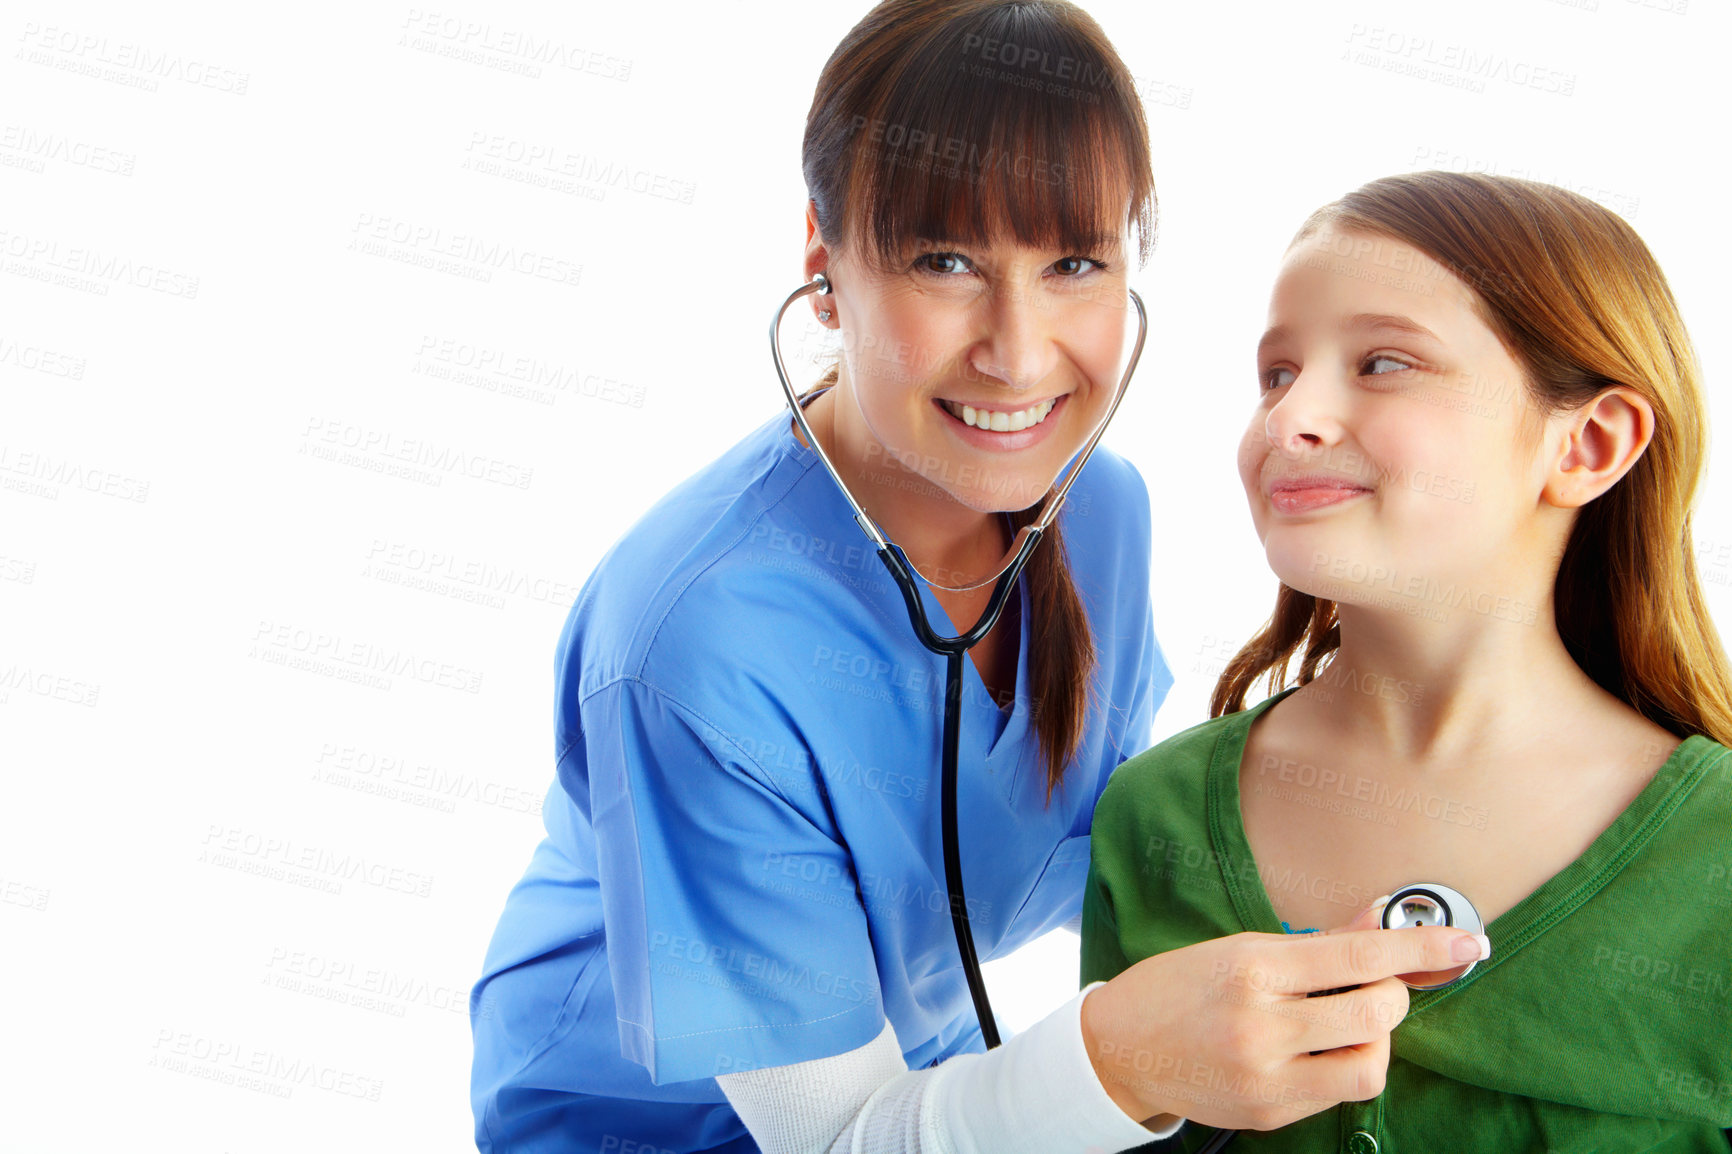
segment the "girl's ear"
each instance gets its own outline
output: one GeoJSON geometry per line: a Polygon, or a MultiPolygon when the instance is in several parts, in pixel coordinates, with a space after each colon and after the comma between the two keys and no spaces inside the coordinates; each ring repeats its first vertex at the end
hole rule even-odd
{"type": "Polygon", "coordinates": [[[1566,416],[1561,416],[1563,437],[1560,456],[1546,478],[1541,496],[1547,503],[1560,508],[1580,508],[1604,493],[1635,464],[1652,439],[1654,428],[1653,408],[1647,399],[1628,386],[1615,386],[1566,416]]]}

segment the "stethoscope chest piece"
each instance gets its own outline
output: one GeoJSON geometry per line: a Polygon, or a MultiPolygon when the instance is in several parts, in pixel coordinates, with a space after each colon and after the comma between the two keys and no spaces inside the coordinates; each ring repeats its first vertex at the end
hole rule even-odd
{"type": "MultiPolygon", "coordinates": [[[[1402,887],[1393,893],[1384,908],[1381,919],[1383,929],[1396,929],[1427,926],[1457,927],[1478,934],[1484,933],[1482,921],[1476,909],[1466,897],[1452,888],[1437,883],[1419,883],[1402,887]]],[[[1445,981],[1428,984],[1418,984],[1404,981],[1411,989],[1423,991],[1441,989],[1465,977],[1478,963],[1474,961],[1445,981]]]]}

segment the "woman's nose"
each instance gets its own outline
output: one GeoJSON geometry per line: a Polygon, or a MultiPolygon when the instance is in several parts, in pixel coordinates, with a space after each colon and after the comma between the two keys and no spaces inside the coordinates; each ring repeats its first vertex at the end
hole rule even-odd
{"type": "Polygon", "coordinates": [[[975,372],[1013,388],[1031,388],[1045,378],[1053,368],[1056,354],[1051,332],[1051,309],[1026,290],[1006,287],[993,294],[988,323],[991,329],[970,350],[968,363],[975,372]]]}

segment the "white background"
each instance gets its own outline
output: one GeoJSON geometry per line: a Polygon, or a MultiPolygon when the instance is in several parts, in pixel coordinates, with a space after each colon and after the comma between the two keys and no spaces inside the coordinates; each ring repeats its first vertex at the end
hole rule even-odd
{"type": "MultiPolygon", "coordinates": [[[[193,1152],[471,1149],[465,999],[504,899],[540,837],[539,802],[552,779],[552,653],[566,607],[605,549],[663,492],[773,414],[780,402],[764,339],[771,310],[801,279],[800,131],[821,65],[865,5],[785,3],[194,6],[61,2],[6,6],[0,94],[0,975],[9,994],[0,1049],[0,1150],[161,1147],[193,1152]],[[414,668],[367,685],[293,664],[317,646],[414,668]],[[494,366],[526,357],[565,385],[523,397],[494,366]],[[478,471],[384,472],[396,454],[457,452],[478,471]],[[423,268],[432,245],[523,254],[536,275],[473,257],[423,268]],[[579,175],[562,188],[515,179],[570,162],[579,175]],[[559,55],[521,73],[525,37],[555,45],[559,55]],[[252,1065],[271,1071],[250,1086],[224,1080],[252,1065]]],[[[1725,5],[1698,0],[1187,4],[1089,3],[1145,91],[1161,210],[1161,244],[1135,282],[1152,312],[1148,351],[1107,443],[1135,460],[1156,499],[1156,627],[1178,681],[1156,722],[1157,738],[1202,720],[1218,666],[1268,615],[1275,586],[1253,536],[1231,457],[1255,396],[1252,352],[1274,267],[1305,214],[1368,178],[1424,167],[1484,169],[1567,184],[1627,215],[1661,259],[1691,326],[1716,405],[1726,363],[1725,5]]],[[[1075,989],[1076,940],[1059,933],[988,970],[1003,1015],[1020,1026],[1075,989]]],[[[1695,519],[1711,605],[1727,608],[1727,488],[1710,474],[1695,519]]],[[[807,380],[820,350],[789,327],[807,380]]]]}

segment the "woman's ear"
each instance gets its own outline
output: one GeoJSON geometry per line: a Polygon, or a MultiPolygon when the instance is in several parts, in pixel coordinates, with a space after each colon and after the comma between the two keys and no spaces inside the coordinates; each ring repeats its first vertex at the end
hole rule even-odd
{"type": "MultiPolygon", "coordinates": [[[[809,281],[815,273],[822,272],[828,273],[830,266],[830,252],[818,230],[817,212],[815,202],[809,199],[807,204],[806,217],[807,241],[803,264],[805,277],[809,281]]],[[[818,322],[827,327],[831,327],[836,308],[834,295],[813,294],[811,300],[818,322]]]]}
{"type": "Polygon", "coordinates": [[[1645,396],[1626,386],[1614,386],[1563,418],[1561,454],[1545,481],[1542,496],[1547,503],[1562,508],[1579,508],[1603,494],[1635,464],[1652,439],[1654,428],[1653,408],[1645,396]]]}
{"type": "Polygon", "coordinates": [[[828,249],[818,229],[817,212],[815,202],[809,199],[807,203],[805,216],[806,232],[806,247],[804,257],[804,275],[808,281],[814,273],[825,271],[828,265],[828,249]]]}

